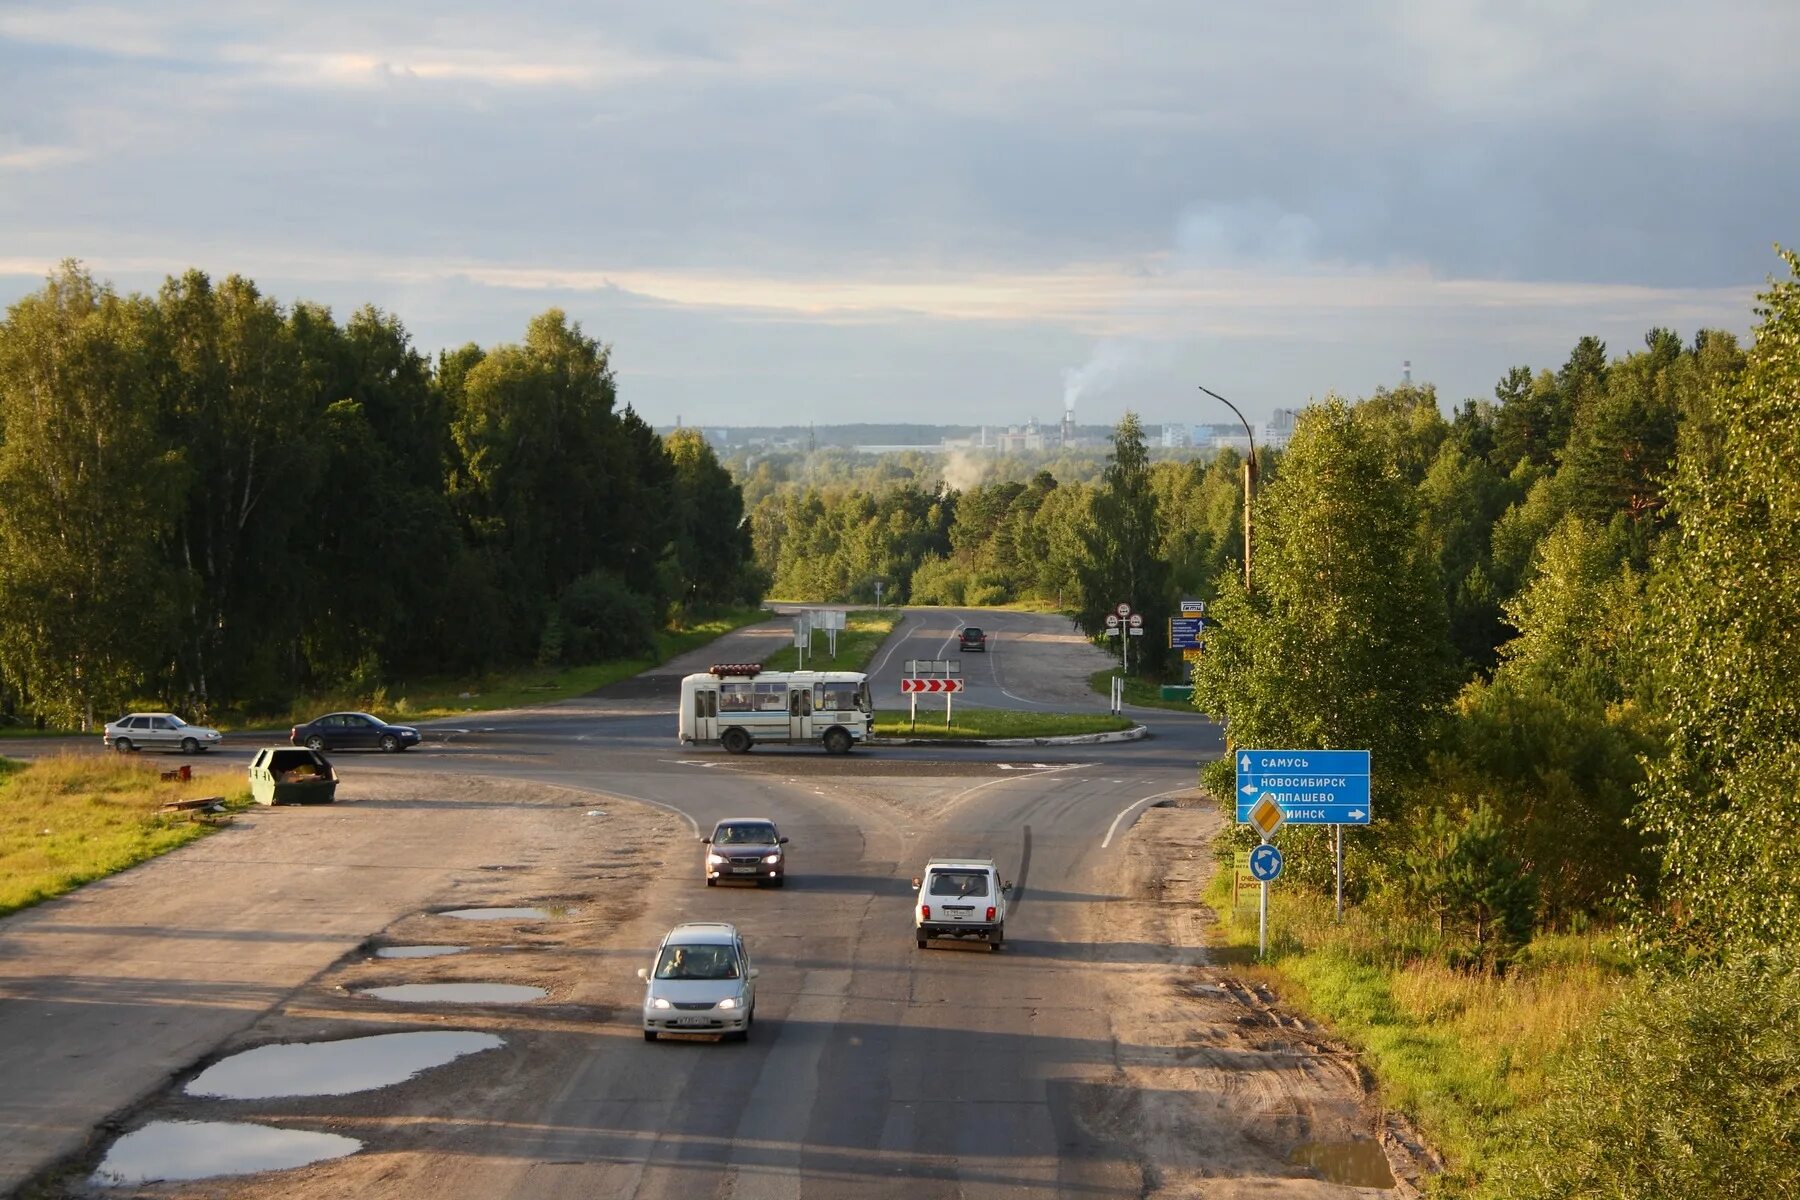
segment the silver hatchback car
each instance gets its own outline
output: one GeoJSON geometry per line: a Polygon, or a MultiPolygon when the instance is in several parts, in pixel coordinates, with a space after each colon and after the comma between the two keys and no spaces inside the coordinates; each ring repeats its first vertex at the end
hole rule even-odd
{"type": "Polygon", "coordinates": [[[661,1033],[720,1034],[723,1040],[746,1041],[754,1020],[756,969],[751,964],[744,942],[733,925],[716,921],[678,924],[662,940],[653,966],[636,972],[646,983],[642,1020],[645,1041],[656,1041],[661,1033]]]}
{"type": "Polygon", "coordinates": [[[106,724],[103,731],[103,744],[120,752],[152,748],[178,751],[190,754],[203,752],[219,745],[223,735],[215,729],[189,724],[177,715],[170,713],[132,713],[106,724]]]}

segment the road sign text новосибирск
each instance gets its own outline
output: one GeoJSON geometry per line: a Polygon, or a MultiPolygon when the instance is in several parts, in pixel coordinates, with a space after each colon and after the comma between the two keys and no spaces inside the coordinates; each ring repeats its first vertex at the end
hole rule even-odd
{"type": "Polygon", "coordinates": [[[1371,820],[1368,751],[1242,750],[1236,753],[1238,821],[1248,824],[1251,808],[1262,798],[1270,799],[1280,806],[1287,824],[1367,824],[1371,820]]]}

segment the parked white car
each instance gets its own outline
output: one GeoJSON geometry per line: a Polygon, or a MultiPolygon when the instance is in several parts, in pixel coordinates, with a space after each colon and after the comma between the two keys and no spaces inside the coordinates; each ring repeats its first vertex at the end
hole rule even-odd
{"type": "Polygon", "coordinates": [[[132,713],[105,725],[103,732],[103,744],[120,752],[148,749],[176,750],[188,754],[201,753],[222,743],[222,735],[218,730],[189,724],[173,713],[132,713]]]}
{"type": "Polygon", "coordinates": [[[994,862],[986,859],[937,859],[929,861],[922,875],[911,880],[918,891],[914,913],[917,948],[924,950],[932,938],[968,938],[986,941],[991,950],[998,951],[1003,944],[1008,892],[1013,888],[1011,882],[1002,882],[994,862]]]}
{"type": "Polygon", "coordinates": [[[754,1021],[756,968],[752,966],[744,943],[735,926],[717,921],[678,924],[662,940],[652,967],[638,969],[638,977],[646,982],[642,1021],[645,1041],[656,1041],[661,1033],[717,1033],[725,1040],[746,1041],[754,1021]]]}

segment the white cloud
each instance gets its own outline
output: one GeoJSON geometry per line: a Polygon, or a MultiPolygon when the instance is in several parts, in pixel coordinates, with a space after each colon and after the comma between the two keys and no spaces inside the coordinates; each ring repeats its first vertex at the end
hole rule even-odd
{"type": "Polygon", "coordinates": [[[77,162],[90,157],[90,152],[77,147],[41,145],[7,149],[0,146],[0,170],[37,171],[77,162]]]}

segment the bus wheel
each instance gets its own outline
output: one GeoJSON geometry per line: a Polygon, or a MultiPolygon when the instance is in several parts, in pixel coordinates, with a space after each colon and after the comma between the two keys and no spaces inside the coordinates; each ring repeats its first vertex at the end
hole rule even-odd
{"type": "Polygon", "coordinates": [[[841,728],[835,727],[826,732],[823,737],[823,744],[828,753],[835,755],[840,755],[848,753],[852,746],[852,739],[848,732],[841,728]]]}
{"type": "Polygon", "coordinates": [[[732,728],[725,731],[721,736],[721,744],[727,752],[734,754],[743,754],[751,748],[751,740],[748,734],[741,728],[732,728]]]}

